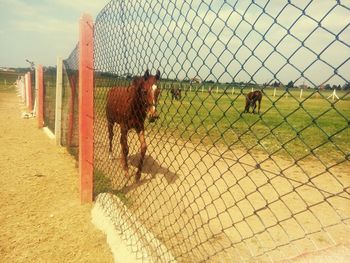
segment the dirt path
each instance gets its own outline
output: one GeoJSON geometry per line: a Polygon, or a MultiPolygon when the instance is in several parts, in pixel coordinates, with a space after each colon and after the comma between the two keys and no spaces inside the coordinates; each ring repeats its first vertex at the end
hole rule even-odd
{"type": "Polygon", "coordinates": [[[78,172],[74,159],[66,153],[65,149],[56,147],[54,141],[50,140],[41,130],[37,129],[37,119],[21,119],[17,96],[13,93],[0,93],[0,263],[31,262],[113,262],[111,253],[106,243],[105,236],[92,225],[90,217],[91,205],[81,205],[79,200],[78,181],[78,172]]]}

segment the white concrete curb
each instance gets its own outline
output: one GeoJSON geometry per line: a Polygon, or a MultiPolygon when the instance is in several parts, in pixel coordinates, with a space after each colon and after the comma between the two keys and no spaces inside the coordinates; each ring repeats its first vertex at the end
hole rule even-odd
{"type": "Polygon", "coordinates": [[[47,127],[43,127],[43,130],[46,135],[51,139],[55,139],[55,136],[51,130],[47,127]]]}
{"type": "Polygon", "coordinates": [[[133,216],[119,198],[111,194],[104,193],[99,195],[98,195],[91,213],[92,219],[92,223],[99,229],[106,234],[108,243],[112,251],[115,262],[131,262],[129,263],[147,262],[152,263],[156,261],[159,262],[177,262],[168,249],[133,216]]]}

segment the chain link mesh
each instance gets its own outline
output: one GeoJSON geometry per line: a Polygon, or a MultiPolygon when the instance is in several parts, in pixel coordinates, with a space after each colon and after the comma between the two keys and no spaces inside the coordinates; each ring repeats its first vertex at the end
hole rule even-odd
{"type": "MultiPolygon", "coordinates": [[[[99,14],[95,22],[94,159],[94,195],[103,194],[105,211],[113,215],[112,202],[123,205],[119,216],[123,223],[115,223],[116,228],[141,259],[146,257],[138,242],[148,239],[142,234],[144,229],[153,234],[146,252],[161,263],[165,251],[150,244],[158,239],[179,262],[224,262],[279,261],[348,241],[350,206],[349,185],[350,97],[349,92],[350,52],[349,3],[345,1],[192,1],[160,0],[140,1],[116,0],[110,2],[99,14]],[[140,183],[129,182],[125,187],[126,178],[119,160],[109,160],[108,155],[108,136],[106,114],[106,99],[108,90],[112,87],[129,85],[133,76],[142,75],[146,69],[161,71],[161,93],[158,105],[159,119],[154,123],[146,123],[146,138],[148,146],[140,183]],[[253,90],[260,90],[263,94],[260,114],[243,113],[247,94],[253,90]],[[181,91],[179,96],[173,97],[173,90],[181,91]]],[[[130,174],[134,175],[140,154],[140,146],[135,131],[128,132],[130,174]]],[[[120,129],[116,124],[113,151],[116,156],[121,155],[120,129]]]]}
{"type": "Polygon", "coordinates": [[[71,154],[78,158],[79,135],[78,122],[78,102],[79,68],[79,48],[78,43],[67,59],[63,60],[63,71],[62,86],[62,118],[61,127],[62,131],[61,144],[67,148],[71,154]]]}
{"type": "Polygon", "coordinates": [[[33,99],[31,107],[34,109],[35,105],[36,91],[36,87],[35,89],[36,85],[35,87],[36,79],[35,68],[33,68],[30,70],[31,78],[31,88],[32,86],[31,94],[33,99]]]}
{"type": "Polygon", "coordinates": [[[44,92],[44,126],[48,126],[47,127],[50,131],[54,133],[55,131],[55,112],[56,106],[55,108],[56,102],[56,68],[50,67],[44,67],[43,72],[43,78],[44,86],[43,84],[44,92]]]}

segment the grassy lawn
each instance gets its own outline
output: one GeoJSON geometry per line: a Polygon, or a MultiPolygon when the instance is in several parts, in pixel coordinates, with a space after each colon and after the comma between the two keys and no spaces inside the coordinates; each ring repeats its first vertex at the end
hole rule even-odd
{"type": "Polygon", "coordinates": [[[15,88],[14,84],[18,77],[24,75],[24,74],[14,72],[0,71],[0,92],[15,92],[15,88]]]}
{"type": "MultiPolygon", "coordinates": [[[[239,148],[246,150],[256,150],[263,151],[271,155],[292,155],[297,161],[312,152],[327,159],[342,161],[350,152],[349,144],[350,138],[349,122],[350,116],[350,94],[343,91],[337,93],[341,100],[332,101],[326,98],[333,92],[329,91],[318,92],[311,90],[305,90],[300,99],[300,89],[294,89],[287,91],[278,88],[274,97],[274,88],[266,88],[262,90],[264,94],[261,109],[261,114],[243,114],[245,99],[244,95],[251,91],[251,87],[233,89],[227,85],[221,85],[216,93],[216,85],[212,89],[212,93],[207,92],[209,86],[203,85],[192,86],[190,91],[189,85],[182,87],[182,97],[180,101],[172,100],[169,90],[169,84],[162,82],[163,88],[158,106],[158,110],[161,117],[155,124],[149,124],[148,130],[165,132],[183,140],[206,145],[220,145],[230,149],[239,148]]],[[[95,112],[99,118],[104,118],[105,113],[104,107],[108,88],[95,88],[95,112]]]]}

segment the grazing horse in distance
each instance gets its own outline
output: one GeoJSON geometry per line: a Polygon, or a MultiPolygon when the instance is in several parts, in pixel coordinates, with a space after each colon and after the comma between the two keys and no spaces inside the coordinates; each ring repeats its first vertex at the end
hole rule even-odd
{"type": "Polygon", "coordinates": [[[252,114],[253,112],[255,115],[255,111],[257,102],[258,102],[258,112],[260,115],[260,109],[262,97],[262,92],[257,90],[258,91],[249,92],[246,96],[245,110],[244,111],[245,113],[249,113],[249,109],[251,106],[252,110],[252,114]]]}
{"type": "Polygon", "coordinates": [[[115,87],[109,90],[107,95],[106,114],[108,123],[109,143],[109,150],[110,158],[113,158],[112,150],[113,132],[113,128],[115,123],[119,124],[121,131],[120,142],[122,150],[121,155],[121,163],[127,177],[129,177],[128,170],[127,156],[129,151],[127,139],[128,130],[133,129],[137,132],[141,146],[141,156],[139,161],[135,178],[136,182],[139,181],[147,147],[145,136],[145,132],[144,123],[147,116],[149,121],[153,122],[158,118],[158,114],[156,108],[160,90],[157,85],[157,82],[160,78],[160,71],[158,70],[155,76],[151,75],[147,69],[143,77],[135,77],[130,86],[126,87],[115,87]]]}
{"type": "Polygon", "coordinates": [[[181,88],[177,87],[174,87],[172,84],[171,87],[170,92],[172,96],[172,101],[173,99],[177,100],[180,100],[181,98],[181,88]]]}

